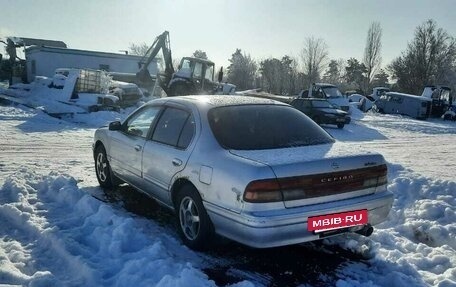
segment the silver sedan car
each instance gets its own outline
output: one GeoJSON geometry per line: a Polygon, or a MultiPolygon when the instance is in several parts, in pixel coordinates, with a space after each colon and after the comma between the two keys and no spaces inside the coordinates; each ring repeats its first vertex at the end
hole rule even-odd
{"type": "Polygon", "coordinates": [[[238,96],[187,96],[153,100],[136,110],[122,122],[117,121],[96,131],[93,144],[96,174],[101,187],[109,189],[123,181],[175,211],[181,236],[184,243],[193,249],[203,249],[210,245],[217,234],[252,247],[263,248],[287,245],[316,240],[348,232],[355,232],[368,236],[372,233],[374,225],[385,220],[391,208],[393,196],[387,189],[387,168],[384,158],[378,154],[353,154],[352,149],[344,149],[326,132],[305,115],[289,105],[272,100],[238,96]]]}

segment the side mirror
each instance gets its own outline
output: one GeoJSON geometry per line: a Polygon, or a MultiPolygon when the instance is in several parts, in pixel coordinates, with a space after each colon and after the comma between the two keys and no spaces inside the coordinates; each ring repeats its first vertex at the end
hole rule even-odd
{"type": "Polygon", "coordinates": [[[114,121],[109,124],[109,130],[114,131],[120,130],[122,129],[122,125],[120,121],[114,121]]]}
{"type": "Polygon", "coordinates": [[[223,78],[223,67],[221,67],[218,73],[218,81],[219,83],[222,82],[223,78]]]}

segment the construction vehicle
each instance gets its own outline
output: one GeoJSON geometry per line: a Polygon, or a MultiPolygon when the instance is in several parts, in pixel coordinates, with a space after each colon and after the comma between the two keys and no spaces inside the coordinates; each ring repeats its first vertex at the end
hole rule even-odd
{"type": "Polygon", "coordinates": [[[155,81],[165,92],[169,96],[174,96],[196,94],[213,94],[217,93],[228,94],[234,92],[235,86],[231,84],[222,84],[223,72],[222,67],[218,74],[218,82],[214,82],[214,63],[208,60],[191,57],[183,57],[176,72],[172,63],[172,58],[170,46],[169,32],[167,30],[157,37],[151,46],[138,64],[140,70],[136,74],[136,82],[140,87],[147,88],[153,86],[155,81]],[[163,73],[159,73],[155,79],[150,74],[148,68],[149,64],[156,58],[161,49],[162,52],[164,69],[163,73]]]}

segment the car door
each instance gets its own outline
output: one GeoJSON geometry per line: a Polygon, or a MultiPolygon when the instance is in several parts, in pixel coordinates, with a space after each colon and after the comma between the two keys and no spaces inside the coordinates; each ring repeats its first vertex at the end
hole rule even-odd
{"type": "Polygon", "coordinates": [[[305,100],[307,101],[302,101],[301,111],[307,115],[307,116],[312,117],[313,115],[313,113],[311,101],[305,100]]]}
{"type": "Polygon", "coordinates": [[[175,174],[184,169],[192,150],[189,146],[196,132],[194,117],[190,111],[181,108],[171,107],[166,107],[158,120],[151,138],[145,143],[142,161],[142,167],[144,180],[147,187],[147,191],[153,193],[152,195],[166,204],[171,204],[171,200],[169,192],[171,181],[175,174]]]}
{"type": "Polygon", "coordinates": [[[116,172],[121,178],[134,185],[140,185],[142,176],[142,158],[143,148],[147,138],[150,133],[151,126],[160,111],[161,107],[157,106],[146,106],[133,114],[123,123],[121,131],[117,131],[112,134],[110,149],[110,163],[114,172],[116,172]]]}

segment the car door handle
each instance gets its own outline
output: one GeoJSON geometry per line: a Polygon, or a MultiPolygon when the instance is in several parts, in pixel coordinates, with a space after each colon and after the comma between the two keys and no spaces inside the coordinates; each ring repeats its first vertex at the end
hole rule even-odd
{"type": "Polygon", "coordinates": [[[136,151],[141,151],[142,147],[139,145],[135,145],[134,148],[136,151]]]}
{"type": "Polygon", "coordinates": [[[180,166],[182,165],[182,161],[179,159],[175,158],[172,160],[172,164],[175,166],[180,166]]]}

